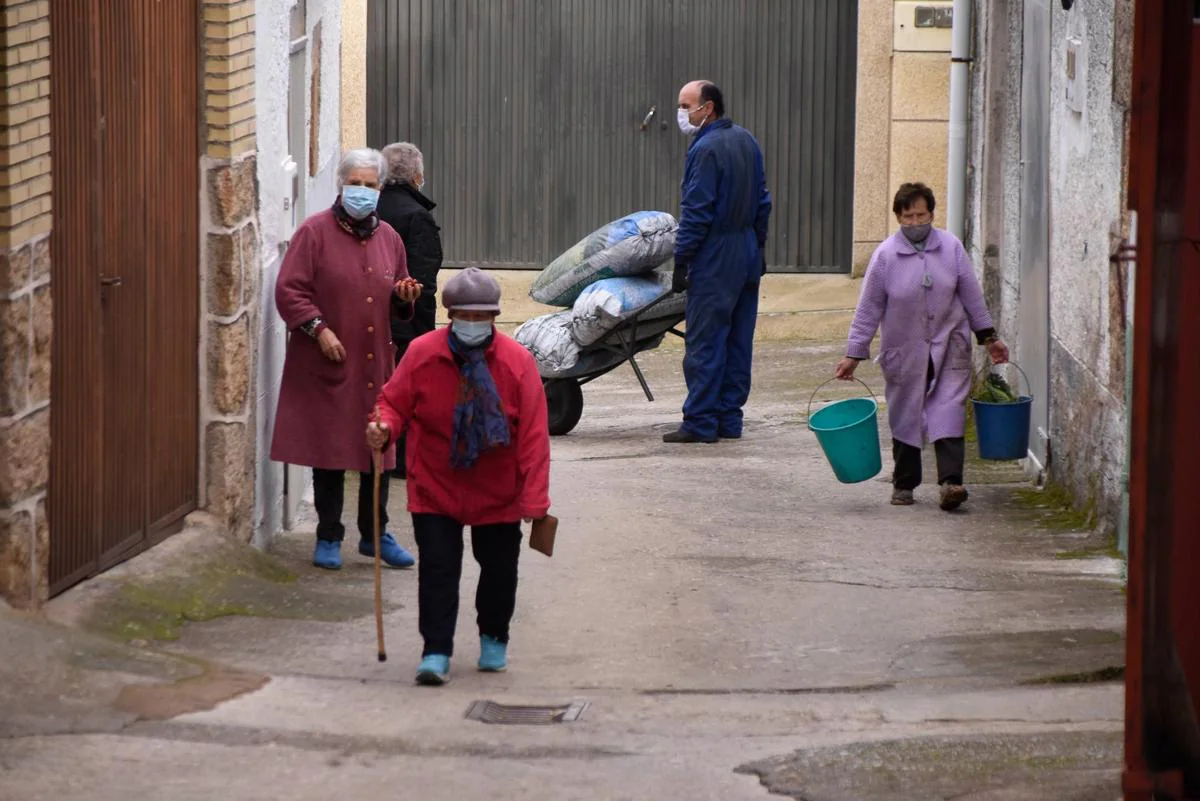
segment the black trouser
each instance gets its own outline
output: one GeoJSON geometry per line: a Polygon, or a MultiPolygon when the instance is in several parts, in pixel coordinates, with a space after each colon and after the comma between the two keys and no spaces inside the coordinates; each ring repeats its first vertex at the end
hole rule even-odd
{"type": "MultiPolygon", "coordinates": [[[[392,323],[392,329],[393,339],[396,349],[395,363],[397,367],[411,342],[418,334],[414,332],[414,321],[399,321],[393,318],[392,323]]],[[[388,474],[392,478],[405,480],[407,476],[406,469],[406,432],[402,432],[395,444],[396,458],[396,467],[388,474]]],[[[417,303],[417,310],[420,311],[420,302],[424,296],[417,303]]],[[[427,330],[431,331],[435,328],[431,325],[427,330]]]]}
{"type": "MultiPolygon", "coordinates": [[[[419,550],[418,569],[419,629],[424,641],[423,656],[433,654],[452,656],[459,601],[459,587],[464,549],[463,524],[448,517],[429,514],[413,514],[415,540],[419,550]]],[[[488,635],[504,643],[508,643],[510,622],[514,612],[518,579],[518,565],[522,536],[519,522],[475,526],[471,530],[472,552],[481,569],[476,594],[477,624],[481,635],[488,635]]]]}
{"type": "Polygon", "coordinates": [[[396,457],[396,466],[390,473],[391,477],[403,480],[406,479],[406,433],[402,433],[395,445],[396,457]]]}
{"type": "MultiPolygon", "coordinates": [[[[317,537],[322,540],[341,542],[344,538],[345,528],[342,522],[344,501],[345,471],[313,468],[314,502],[318,516],[317,537]]],[[[373,541],[374,522],[372,514],[373,494],[373,473],[360,473],[357,525],[362,539],[373,541]]],[[[381,480],[380,515],[381,535],[386,529],[387,523],[388,481],[381,480]]]]}
{"type": "MultiPolygon", "coordinates": [[[[963,473],[965,457],[965,441],[963,437],[941,439],[934,442],[939,484],[961,485],[963,481],[963,473]]],[[[893,452],[895,464],[893,479],[894,488],[900,490],[913,490],[922,482],[922,449],[893,439],[893,452]]]]}
{"type": "MultiPolygon", "coordinates": [[[[965,439],[961,437],[937,439],[934,443],[939,485],[962,485],[965,459],[965,439]]],[[[893,453],[895,465],[893,477],[893,488],[900,490],[913,490],[922,483],[922,449],[899,441],[893,438],[893,453]]],[[[930,357],[927,368],[927,391],[933,380],[935,375],[934,365],[930,357]]]]}

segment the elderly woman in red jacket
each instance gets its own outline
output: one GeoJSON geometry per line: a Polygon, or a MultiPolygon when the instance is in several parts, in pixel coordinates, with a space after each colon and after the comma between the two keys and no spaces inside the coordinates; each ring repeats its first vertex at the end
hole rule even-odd
{"type": "Polygon", "coordinates": [[[448,680],[458,610],[464,526],[471,526],[472,552],[481,569],[475,604],[482,649],[477,668],[488,673],[506,670],[509,626],[515,607],[522,522],[545,518],[551,504],[548,495],[550,454],[546,399],[535,361],[522,346],[493,327],[499,311],[500,287],[493,278],[477,268],[468,268],[446,283],[442,296],[452,324],[414,340],[379,397],[377,422],[367,424],[367,444],[374,449],[386,448],[400,433],[407,433],[408,503],[419,553],[419,624],[425,651],[415,680],[424,685],[442,685],[448,680]]]}

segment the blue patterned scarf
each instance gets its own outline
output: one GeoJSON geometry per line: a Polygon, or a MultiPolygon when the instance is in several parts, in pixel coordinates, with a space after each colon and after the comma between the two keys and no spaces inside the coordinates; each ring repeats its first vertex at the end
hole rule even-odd
{"type": "Polygon", "coordinates": [[[509,446],[511,439],[510,426],[485,358],[487,344],[469,348],[463,345],[451,334],[449,340],[451,350],[461,360],[460,379],[455,407],[451,445],[451,465],[454,469],[463,470],[471,468],[483,452],[495,448],[509,446]]]}

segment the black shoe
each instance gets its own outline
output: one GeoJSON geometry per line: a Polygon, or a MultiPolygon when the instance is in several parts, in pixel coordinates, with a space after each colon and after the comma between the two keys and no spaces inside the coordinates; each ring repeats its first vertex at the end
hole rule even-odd
{"type": "Polygon", "coordinates": [[[719,433],[719,438],[722,439],[737,440],[742,438],[742,432],[738,432],[736,433],[719,433]]]}
{"type": "Polygon", "coordinates": [[[702,438],[689,431],[682,429],[677,430],[663,435],[662,439],[664,443],[681,444],[690,444],[695,443],[712,444],[718,441],[718,437],[702,438]]]}

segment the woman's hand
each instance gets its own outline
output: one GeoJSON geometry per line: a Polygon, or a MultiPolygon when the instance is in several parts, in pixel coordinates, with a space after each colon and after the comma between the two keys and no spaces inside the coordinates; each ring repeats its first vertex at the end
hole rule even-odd
{"type": "Polygon", "coordinates": [[[854,379],[854,373],[860,361],[849,357],[844,357],[838,364],[835,369],[835,378],[848,381],[854,379]]]}
{"type": "Polygon", "coordinates": [[[408,303],[413,302],[420,297],[422,290],[422,286],[420,282],[413,278],[409,277],[397,281],[394,288],[397,295],[401,301],[408,303]]]}
{"type": "Polygon", "coordinates": [[[1003,341],[996,339],[987,346],[988,352],[993,364],[1000,364],[1007,363],[1010,357],[1008,348],[1003,341]]]}
{"type": "Polygon", "coordinates": [[[331,329],[323,328],[318,336],[318,343],[324,356],[331,361],[338,363],[344,362],[346,356],[346,352],[341,342],[331,329]]]}
{"type": "Polygon", "coordinates": [[[375,451],[380,451],[387,446],[390,440],[390,430],[387,424],[372,421],[367,425],[366,437],[367,443],[369,448],[375,451]]]}

